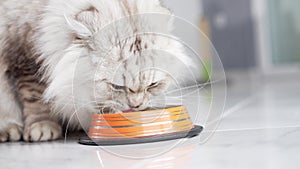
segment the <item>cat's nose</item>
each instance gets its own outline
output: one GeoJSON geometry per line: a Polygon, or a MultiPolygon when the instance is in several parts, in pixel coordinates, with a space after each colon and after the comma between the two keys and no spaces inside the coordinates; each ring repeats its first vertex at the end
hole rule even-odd
{"type": "Polygon", "coordinates": [[[137,109],[138,108],[143,104],[141,103],[137,104],[130,104],[130,107],[133,108],[137,109]]]}

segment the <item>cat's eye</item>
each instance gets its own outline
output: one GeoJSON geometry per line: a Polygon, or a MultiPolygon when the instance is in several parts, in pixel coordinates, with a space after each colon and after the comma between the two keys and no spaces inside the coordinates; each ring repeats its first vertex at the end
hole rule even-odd
{"type": "Polygon", "coordinates": [[[153,82],[155,83],[151,83],[148,87],[148,88],[152,88],[158,86],[159,83],[157,82],[153,82]]]}
{"type": "Polygon", "coordinates": [[[150,84],[146,89],[146,91],[151,92],[156,88],[158,87],[160,83],[158,82],[154,82],[150,84]]]}
{"type": "Polygon", "coordinates": [[[131,93],[135,93],[135,91],[130,88],[128,88],[128,91],[131,93]]]}
{"type": "Polygon", "coordinates": [[[108,84],[110,85],[112,89],[119,91],[123,90],[126,88],[123,86],[118,85],[110,83],[108,84]]]}

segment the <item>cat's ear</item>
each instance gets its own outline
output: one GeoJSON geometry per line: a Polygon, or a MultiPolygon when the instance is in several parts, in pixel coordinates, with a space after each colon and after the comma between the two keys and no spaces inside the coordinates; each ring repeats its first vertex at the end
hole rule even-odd
{"type": "Polygon", "coordinates": [[[65,19],[69,27],[75,34],[79,39],[89,39],[96,31],[96,27],[99,20],[98,18],[99,18],[98,14],[99,14],[97,9],[93,7],[91,7],[87,9],[82,11],[79,13],[73,18],[67,17],[65,14],[65,19]]]}

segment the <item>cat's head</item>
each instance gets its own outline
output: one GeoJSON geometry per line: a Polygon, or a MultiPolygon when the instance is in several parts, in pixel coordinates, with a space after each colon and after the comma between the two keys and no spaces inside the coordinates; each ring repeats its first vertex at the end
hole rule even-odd
{"type": "Polygon", "coordinates": [[[114,60],[111,66],[106,67],[100,66],[95,74],[94,83],[95,91],[94,95],[96,102],[102,106],[99,107],[108,107],[116,109],[112,111],[121,110],[126,110],[130,109],[137,110],[143,110],[154,105],[151,104],[151,98],[161,95],[167,90],[169,86],[172,82],[172,73],[167,71],[167,69],[160,66],[172,62],[165,58],[163,59],[156,58],[161,56],[157,53],[152,51],[140,51],[140,54],[136,54],[127,58],[123,60],[118,61],[114,60]]]}
{"type": "Polygon", "coordinates": [[[66,26],[72,37],[71,42],[64,54],[64,58],[57,63],[51,72],[52,79],[46,95],[49,98],[53,97],[62,98],[67,96],[66,91],[58,92],[54,90],[62,85],[60,80],[72,83],[72,92],[76,91],[79,95],[74,97],[83,107],[92,103],[103,108],[112,108],[118,110],[124,110],[131,109],[142,110],[151,106],[150,101],[153,96],[162,95],[180,74],[182,65],[190,65],[190,60],[186,55],[181,44],[178,39],[171,35],[173,23],[170,11],[163,7],[158,0],[127,0],[91,1],[84,1],[76,7],[82,9],[70,16],[64,15],[66,26]],[[76,72],[71,74],[75,67],[70,68],[69,76],[78,75],[77,80],[69,78],[63,79],[66,75],[61,75],[63,69],[68,70],[67,62],[76,66],[76,72]],[[74,90],[74,85],[79,86],[74,90]]]}

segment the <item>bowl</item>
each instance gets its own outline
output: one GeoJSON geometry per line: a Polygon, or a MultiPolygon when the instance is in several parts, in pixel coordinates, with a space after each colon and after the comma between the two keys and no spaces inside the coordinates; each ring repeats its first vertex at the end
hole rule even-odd
{"type": "Polygon", "coordinates": [[[88,134],[89,139],[81,139],[80,144],[107,145],[132,144],[137,143],[141,143],[161,141],[182,138],[187,137],[191,137],[197,135],[201,132],[202,128],[201,126],[195,126],[192,121],[187,110],[185,106],[170,106],[165,108],[148,110],[143,111],[131,112],[112,114],[94,114],[92,119],[88,134]]]}

